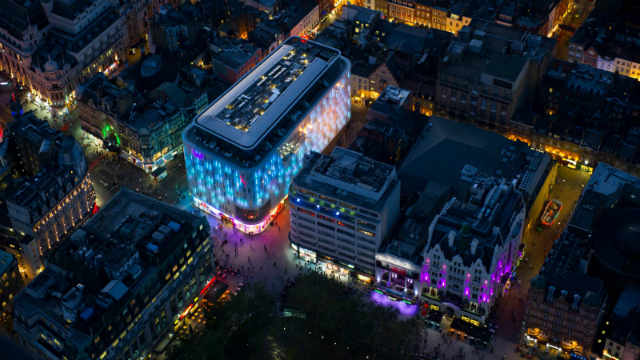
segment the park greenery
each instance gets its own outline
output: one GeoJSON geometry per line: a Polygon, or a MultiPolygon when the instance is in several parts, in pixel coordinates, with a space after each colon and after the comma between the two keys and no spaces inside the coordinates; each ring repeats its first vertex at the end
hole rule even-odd
{"type": "Polygon", "coordinates": [[[314,272],[300,276],[289,291],[286,304],[277,304],[274,295],[264,284],[256,283],[241,291],[229,301],[216,303],[205,307],[204,316],[206,320],[204,327],[187,337],[179,339],[167,350],[168,360],[259,360],[272,359],[276,360],[377,359],[397,359],[408,358],[421,333],[422,326],[416,318],[405,321],[400,320],[397,310],[381,306],[371,301],[367,295],[349,290],[343,284],[314,272]]]}

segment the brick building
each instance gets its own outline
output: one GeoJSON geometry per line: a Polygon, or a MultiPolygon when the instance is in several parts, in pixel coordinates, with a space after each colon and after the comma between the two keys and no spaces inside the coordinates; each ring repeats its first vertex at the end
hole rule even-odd
{"type": "Polygon", "coordinates": [[[533,278],[526,300],[523,327],[525,340],[528,345],[543,348],[545,352],[559,356],[575,355],[586,356],[590,351],[595,339],[597,330],[606,305],[607,295],[603,280],[585,274],[587,252],[580,241],[564,234],[553,248],[547,261],[539,274],[533,278]]]}

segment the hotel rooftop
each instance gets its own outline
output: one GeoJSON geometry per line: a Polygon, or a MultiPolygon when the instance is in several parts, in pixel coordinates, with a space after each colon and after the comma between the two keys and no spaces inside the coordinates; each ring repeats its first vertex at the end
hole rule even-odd
{"type": "MultiPolygon", "coordinates": [[[[197,125],[216,137],[244,150],[253,150],[270,131],[280,123],[284,116],[294,109],[297,101],[305,96],[311,90],[315,91],[314,86],[340,55],[340,51],[296,37],[291,37],[250,72],[213,103],[195,120],[197,125]]],[[[218,146],[214,145],[204,145],[214,149],[218,146]]],[[[297,121],[295,115],[292,120],[297,121]]]]}

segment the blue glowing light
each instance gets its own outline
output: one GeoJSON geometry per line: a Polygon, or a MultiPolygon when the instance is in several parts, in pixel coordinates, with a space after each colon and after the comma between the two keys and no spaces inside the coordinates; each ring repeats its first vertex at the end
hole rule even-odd
{"type": "MultiPolygon", "coordinates": [[[[345,71],[342,75],[341,83],[345,86],[335,86],[324,94],[322,99],[300,119],[293,131],[285,135],[269,154],[248,168],[236,164],[205,147],[192,143],[186,138],[184,143],[189,184],[192,193],[197,193],[201,204],[233,214],[240,208],[244,210],[256,210],[264,204],[279,204],[288,193],[290,184],[302,168],[305,155],[312,151],[322,151],[325,147],[346,124],[349,118],[350,100],[349,72],[345,71]],[[295,151],[291,154],[291,144],[299,144],[295,151]]],[[[301,199],[296,197],[295,203],[301,203],[301,199]]],[[[259,224],[265,219],[254,219],[259,224]]]]}

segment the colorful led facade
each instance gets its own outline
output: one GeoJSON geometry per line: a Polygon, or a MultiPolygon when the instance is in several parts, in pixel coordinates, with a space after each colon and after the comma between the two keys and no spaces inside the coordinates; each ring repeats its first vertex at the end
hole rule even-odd
{"type": "Polygon", "coordinates": [[[183,139],[188,180],[195,207],[222,219],[228,219],[240,230],[247,233],[260,233],[283,206],[292,179],[301,169],[304,155],[312,151],[322,151],[334,138],[350,118],[350,63],[336,50],[293,36],[218,99],[183,132],[183,139]]]}

